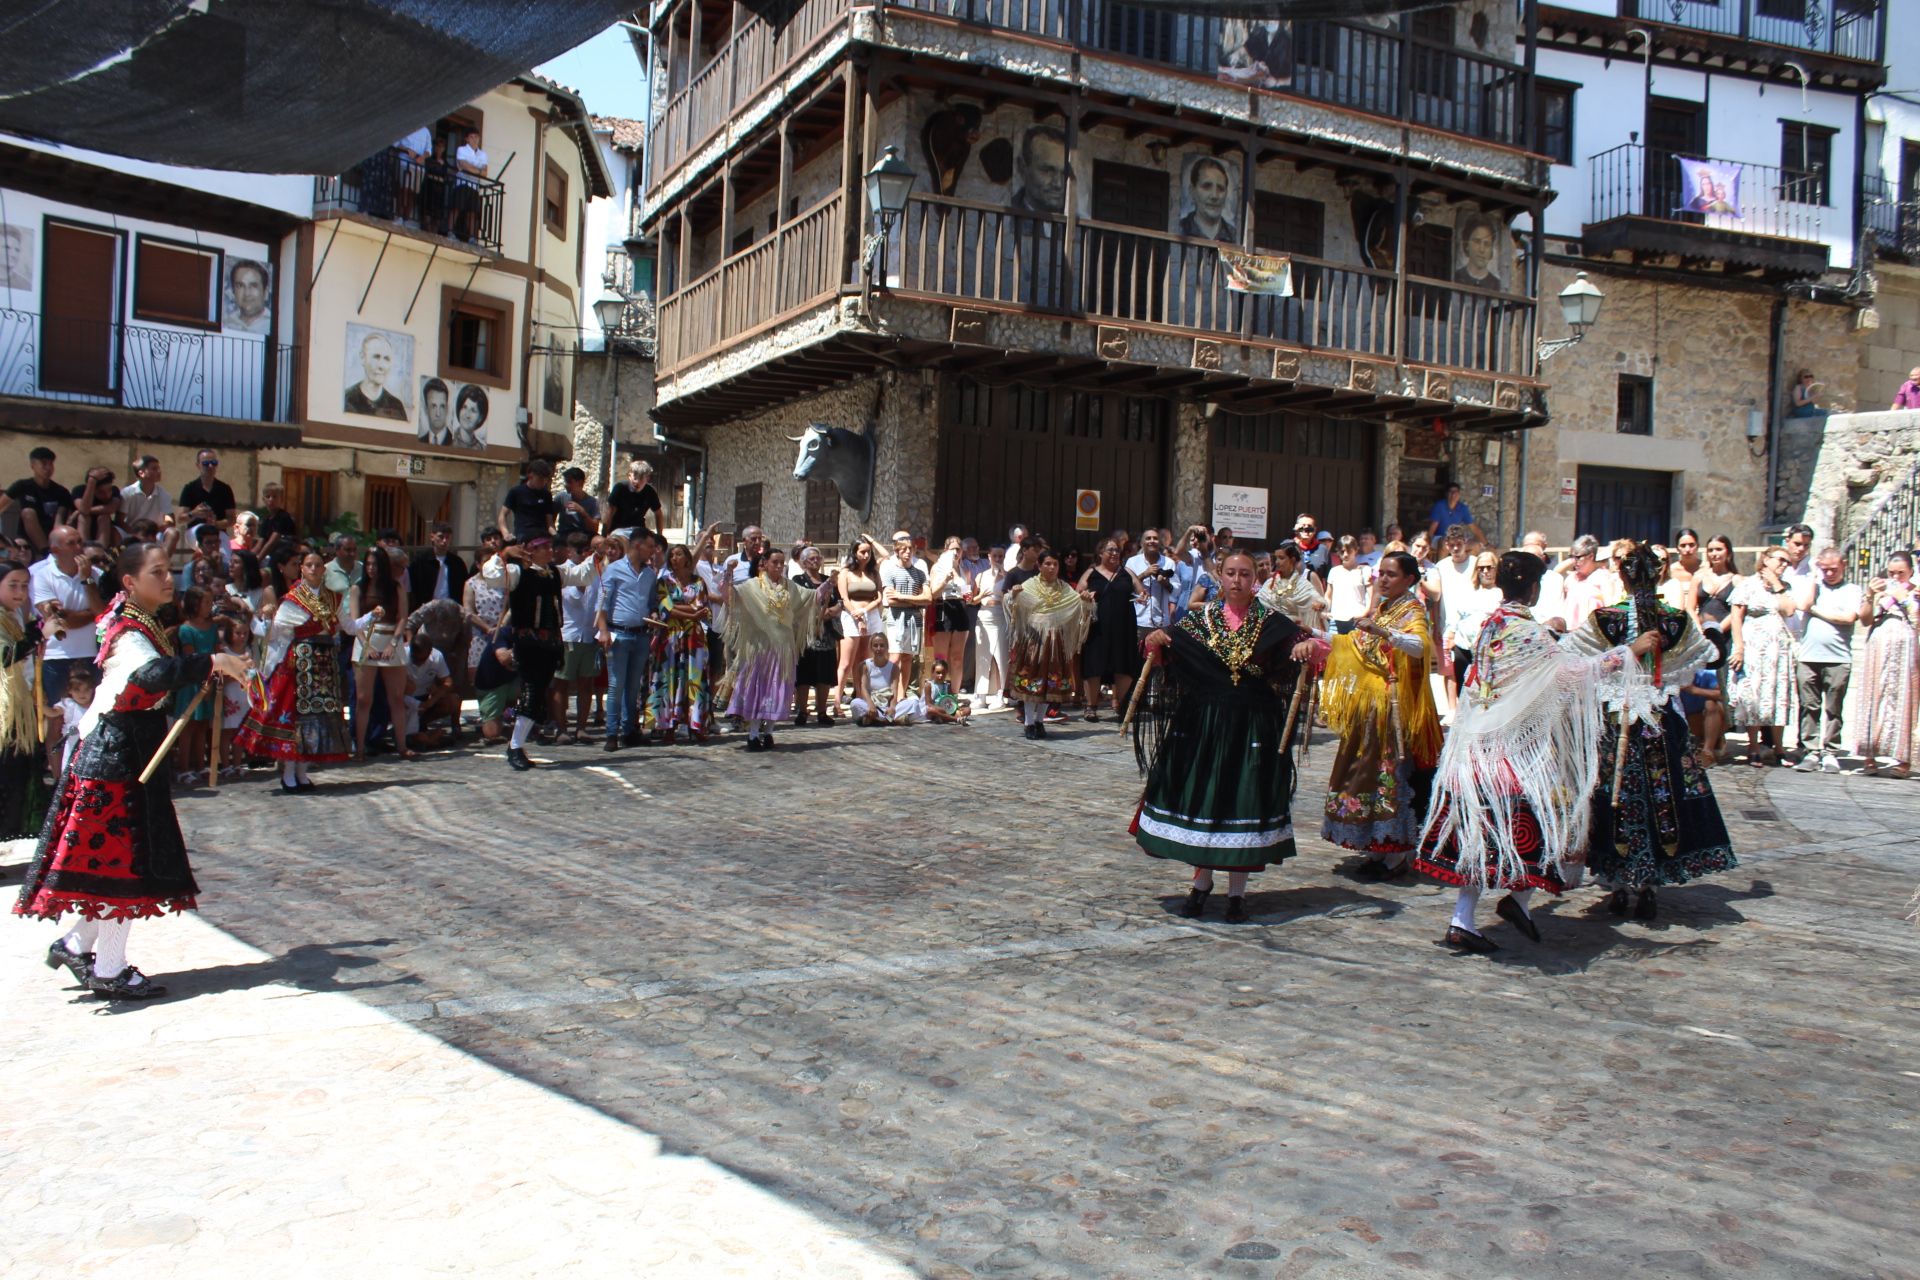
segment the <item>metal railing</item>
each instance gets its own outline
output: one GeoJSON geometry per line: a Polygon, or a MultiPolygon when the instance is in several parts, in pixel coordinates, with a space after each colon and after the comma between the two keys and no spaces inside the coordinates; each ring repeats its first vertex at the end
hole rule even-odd
{"type": "Polygon", "coordinates": [[[1263,63],[1244,56],[1221,57],[1226,19],[1103,0],[884,0],[884,6],[942,15],[998,31],[1009,31],[1294,95],[1316,102],[1363,111],[1416,125],[1511,146],[1525,146],[1525,69],[1519,64],[1404,35],[1399,29],[1342,21],[1295,20],[1290,25],[1288,55],[1271,54],[1263,63]]]}
{"type": "Polygon", "coordinates": [[[1621,17],[1865,61],[1878,61],[1885,0],[1621,0],[1621,17]]]}
{"type": "Polygon", "coordinates": [[[1920,198],[1899,199],[1897,188],[1881,175],[1863,177],[1862,201],[1865,229],[1872,238],[1876,251],[1883,254],[1895,254],[1911,259],[1920,258],[1920,198]]]}
{"type": "Polygon", "coordinates": [[[25,311],[0,308],[0,395],[260,422],[289,422],[294,348],[251,336],[100,321],[52,318],[25,311]]]}
{"type": "Polygon", "coordinates": [[[315,178],[315,213],[333,210],[349,211],[469,243],[496,254],[501,251],[505,188],[496,180],[460,174],[453,164],[430,160],[423,164],[396,148],[388,148],[339,176],[315,178]]]}
{"type": "Polygon", "coordinates": [[[1920,540],[1920,463],[1915,463],[1894,486],[1877,500],[1871,513],[1842,543],[1842,555],[1853,579],[1859,583],[1884,574],[1888,557],[1895,552],[1913,552],[1920,540]]]}
{"type": "Polygon", "coordinates": [[[1823,213],[1832,197],[1828,175],[1654,149],[1629,142],[1590,157],[1591,224],[1626,216],[1636,216],[1715,229],[1820,242],[1823,213]],[[1712,188],[1697,187],[1684,181],[1682,160],[1711,165],[1712,188]]]}

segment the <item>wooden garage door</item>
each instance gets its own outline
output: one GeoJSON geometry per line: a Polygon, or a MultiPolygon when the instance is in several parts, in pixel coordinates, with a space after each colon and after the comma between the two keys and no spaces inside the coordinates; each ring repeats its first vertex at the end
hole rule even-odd
{"type": "Polygon", "coordinates": [[[1077,489],[1095,489],[1101,493],[1100,531],[1165,524],[1165,482],[1173,409],[1169,400],[1017,384],[994,388],[968,378],[948,378],[942,389],[942,414],[936,487],[934,545],[949,534],[978,537],[984,546],[1003,541],[1011,524],[1025,524],[1056,546],[1078,545],[1090,550],[1099,534],[1075,530],[1074,500],[1077,489]]]}
{"type": "Polygon", "coordinates": [[[1605,543],[1623,537],[1667,543],[1671,529],[1672,473],[1636,469],[1580,466],[1577,479],[1576,534],[1591,533],[1605,543]]]}
{"type": "Polygon", "coordinates": [[[1238,541],[1264,547],[1288,535],[1299,512],[1313,513],[1321,529],[1336,534],[1353,533],[1372,525],[1377,426],[1362,422],[1338,421],[1317,415],[1282,413],[1237,416],[1221,411],[1213,420],[1211,483],[1265,488],[1268,492],[1268,538],[1261,542],[1239,535],[1238,541]]]}

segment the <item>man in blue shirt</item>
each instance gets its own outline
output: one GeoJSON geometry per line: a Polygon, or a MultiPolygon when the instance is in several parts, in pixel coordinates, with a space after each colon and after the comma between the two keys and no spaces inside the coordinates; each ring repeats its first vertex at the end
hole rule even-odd
{"type": "Polygon", "coordinates": [[[1218,585],[1208,569],[1208,558],[1211,548],[1211,539],[1205,526],[1196,525],[1189,528],[1177,558],[1173,578],[1173,595],[1170,622],[1177,623],[1192,606],[1196,592],[1201,594],[1200,603],[1211,603],[1218,596],[1218,585]]]}
{"type": "Polygon", "coordinates": [[[610,564],[602,575],[595,624],[598,642],[607,654],[608,678],[605,717],[606,737],[603,750],[611,753],[622,745],[643,746],[644,706],[648,691],[648,659],[652,642],[648,619],[654,615],[657,577],[654,561],[658,546],[655,533],[643,527],[633,532],[626,557],[610,564]]]}
{"type": "Polygon", "coordinates": [[[1428,532],[1430,538],[1437,539],[1443,531],[1458,526],[1464,526],[1470,529],[1473,537],[1485,542],[1484,532],[1480,531],[1467,504],[1462,499],[1462,491],[1459,483],[1448,484],[1445,498],[1435,502],[1431,512],[1428,532]]]}

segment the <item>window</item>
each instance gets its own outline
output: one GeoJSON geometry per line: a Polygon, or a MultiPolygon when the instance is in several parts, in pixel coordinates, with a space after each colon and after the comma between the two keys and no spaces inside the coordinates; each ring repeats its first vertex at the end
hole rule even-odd
{"type": "Polygon", "coordinates": [[[734,517],[736,533],[750,526],[760,525],[762,518],[763,485],[759,483],[736,486],[734,493],[734,517]]]}
{"type": "Polygon", "coordinates": [[[1574,96],[1577,86],[1562,82],[1541,81],[1538,85],[1538,107],[1540,114],[1540,150],[1558,164],[1569,165],[1574,163],[1573,144],[1574,96]]]}
{"type": "Polygon", "coordinates": [[[439,376],[504,389],[512,388],[511,357],[514,310],[512,302],[466,292],[457,286],[444,285],[443,294],[439,376]]]}
{"type": "Polygon", "coordinates": [[[1415,40],[1429,43],[1409,46],[1408,53],[1412,60],[1411,82],[1413,93],[1445,98],[1451,97],[1454,91],[1455,59],[1451,49],[1454,43],[1453,10],[1443,7],[1416,11],[1410,17],[1410,31],[1415,40]]]}
{"type": "Polygon", "coordinates": [[[1092,211],[1096,220],[1165,232],[1169,224],[1170,179],[1165,171],[1107,161],[1095,161],[1093,168],[1092,211]]]}
{"type": "Polygon", "coordinates": [[[568,179],[565,170],[550,157],[546,162],[542,209],[545,226],[554,235],[564,240],[567,234],[568,210],[568,179]]]}
{"type": "Polygon", "coordinates": [[[1652,432],[1651,402],[1652,398],[1652,378],[1623,374],[1618,376],[1617,401],[1617,431],[1622,434],[1650,436],[1652,432]]]}
{"type": "Polygon", "coordinates": [[[286,507],[295,520],[297,529],[308,536],[321,534],[334,515],[334,472],[291,468],[282,471],[282,482],[286,497],[286,507]]]}
{"type": "Polygon", "coordinates": [[[1257,190],[1254,196],[1254,245],[1259,250],[1319,258],[1324,256],[1325,206],[1317,200],[1257,190]]]}
{"type": "Polygon", "coordinates": [[[1783,121],[1781,140],[1782,199],[1795,203],[1828,206],[1832,139],[1836,131],[1822,126],[1783,121]]]}
{"type": "Polygon", "coordinates": [[[1807,6],[1804,0],[1756,0],[1755,11],[1758,16],[1793,21],[1802,21],[1806,18],[1807,6]]]}
{"type": "Polygon", "coordinates": [[[1409,274],[1435,280],[1451,280],[1453,265],[1452,228],[1429,221],[1413,229],[1408,241],[1407,270],[1409,274]]]}
{"type": "Polygon", "coordinates": [[[136,244],[134,312],[135,318],[210,329],[219,327],[219,283],[222,278],[223,254],[219,251],[138,236],[136,244]]]}

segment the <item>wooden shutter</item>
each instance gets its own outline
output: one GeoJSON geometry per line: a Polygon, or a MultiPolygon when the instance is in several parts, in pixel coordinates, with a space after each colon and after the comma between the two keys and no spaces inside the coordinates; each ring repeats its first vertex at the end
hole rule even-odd
{"type": "Polygon", "coordinates": [[[45,274],[42,290],[42,357],[40,383],[43,390],[112,396],[117,387],[121,236],[118,232],[49,220],[45,225],[45,274]]]}

